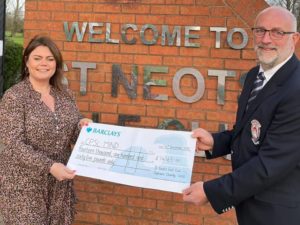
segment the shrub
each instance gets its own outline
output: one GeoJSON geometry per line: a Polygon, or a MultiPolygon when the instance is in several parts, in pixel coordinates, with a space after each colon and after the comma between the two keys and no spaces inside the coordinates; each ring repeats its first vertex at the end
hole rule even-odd
{"type": "Polygon", "coordinates": [[[13,40],[5,39],[4,56],[3,75],[4,81],[3,90],[5,91],[17,82],[20,74],[22,59],[23,46],[12,41],[13,40]]]}

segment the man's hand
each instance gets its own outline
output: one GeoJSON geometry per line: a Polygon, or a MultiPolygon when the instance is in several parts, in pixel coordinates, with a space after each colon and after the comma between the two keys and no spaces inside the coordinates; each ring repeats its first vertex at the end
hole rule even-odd
{"type": "Polygon", "coordinates": [[[203,182],[198,182],[193,184],[190,187],[184,190],[183,191],[183,201],[189,202],[193,203],[197,205],[203,205],[209,202],[204,191],[203,186],[203,182]]]}
{"type": "Polygon", "coordinates": [[[196,128],[198,129],[193,130],[192,136],[193,138],[197,138],[196,151],[196,152],[200,151],[211,150],[213,148],[214,142],[212,135],[207,131],[201,128],[196,128]]]}

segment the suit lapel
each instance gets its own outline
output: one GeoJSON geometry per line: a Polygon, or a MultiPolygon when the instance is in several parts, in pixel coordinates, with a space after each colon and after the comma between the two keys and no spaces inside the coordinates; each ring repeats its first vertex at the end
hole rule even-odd
{"type": "Polygon", "coordinates": [[[239,98],[239,105],[237,115],[237,123],[240,122],[244,115],[250,93],[252,89],[253,84],[257,74],[258,74],[259,67],[255,67],[254,69],[248,72],[242,92],[239,98]]]}
{"type": "Polygon", "coordinates": [[[272,77],[260,92],[257,96],[255,100],[253,100],[249,106],[248,110],[245,112],[246,107],[248,100],[252,87],[254,80],[258,72],[258,67],[256,67],[250,71],[245,81],[245,85],[239,100],[239,106],[237,116],[237,120],[234,135],[234,139],[242,129],[251,116],[256,110],[264,101],[266,99],[271,95],[277,92],[280,87],[292,76],[292,72],[297,68],[298,60],[294,54],[291,59],[284,64],[272,77]],[[248,76],[250,76],[248,80],[248,76]]]}
{"type": "Polygon", "coordinates": [[[243,89],[239,98],[238,103],[239,101],[239,106],[237,111],[237,115],[234,134],[237,134],[240,130],[243,124],[242,120],[243,120],[249,96],[252,89],[252,84],[253,84],[257,74],[258,74],[259,68],[258,66],[248,72],[243,86],[243,89]]]}

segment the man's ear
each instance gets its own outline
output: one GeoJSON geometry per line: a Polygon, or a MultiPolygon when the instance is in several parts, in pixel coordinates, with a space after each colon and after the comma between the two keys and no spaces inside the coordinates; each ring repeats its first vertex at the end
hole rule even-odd
{"type": "Polygon", "coordinates": [[[294,46],[295,44],[296,46],[296,44],[298,41],[300,37],[300,36],[299,32],[295,32],[293,35],[294,46]]]}

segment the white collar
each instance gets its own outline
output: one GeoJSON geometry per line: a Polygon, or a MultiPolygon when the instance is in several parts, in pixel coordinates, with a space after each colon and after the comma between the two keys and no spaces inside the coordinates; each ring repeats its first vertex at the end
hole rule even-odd
{"type": "Polygon", "coordinates": [[[264,83],[264,84],[268,82],[277,71],[290,59],[293,55],[292,53],[286,60],[270,69],[265,71],[262,68],[260,64],[259,72],[263,72],[266,79],[264,83]]]}

